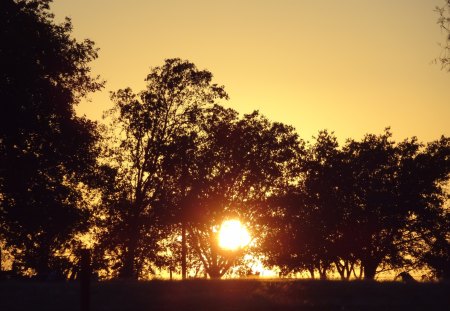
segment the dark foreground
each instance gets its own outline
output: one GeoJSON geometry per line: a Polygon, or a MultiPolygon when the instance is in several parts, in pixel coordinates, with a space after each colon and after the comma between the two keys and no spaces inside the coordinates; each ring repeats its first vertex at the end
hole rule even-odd
{"type": "MultiPolygon", "coordinates": [[[[205,310],[219,311],[224,310],[428,310],[450,310],[450,283],[410,283],[378,282],[300,281],[278,281],[232,280],[216,281],[196,280],[192,281],[110,282],[93,283],[91,289],[91,310],[190,310],[194,311],[205,310]]],[[[46,283],[32,282],[0,281],[0,310],[8,311],[13,310],[80,310],[79,287],[77,283],[62,282],[46,283]]]]}

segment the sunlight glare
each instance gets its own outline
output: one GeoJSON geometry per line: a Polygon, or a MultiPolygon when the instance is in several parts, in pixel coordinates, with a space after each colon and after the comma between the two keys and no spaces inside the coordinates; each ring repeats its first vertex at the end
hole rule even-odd
{"type": "Polygon", "coordinates": [[[224,249],[231,250],[236,250],[244,247],[249,244],[251,239],[249,233],[245,227],[241,223],[239,220],[227,220],[223,222],[219,231],[219,246],[224,249]]]}

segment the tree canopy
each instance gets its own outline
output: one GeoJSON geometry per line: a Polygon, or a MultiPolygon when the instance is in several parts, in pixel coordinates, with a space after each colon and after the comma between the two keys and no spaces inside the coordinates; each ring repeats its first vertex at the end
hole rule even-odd
{"type": "Polygon", "coordinates": [[[98,137],[95,123],[75,115],[74,107],[84,95],[102,88],[102,82],[90,75],[89,63],[97,57],[97,52],[91,40],[79,42],[71,37],[72,25],[68,18],[61,24],[56,24],[49,10],[49,1],[21,1],[5,0],[0,3],[0,99],[2,103],[0,107],[0,210],[1,234],[8,245],[13,247],[16,267],[22,269],[31,268],[39,274],[44,274],[57,265],[54,253],[65,245],[75,233],[83,229],[87,214],[81,205],[81,196],[76,186],[80,182],[88,182],[90,168],[95,164],[97,153],[95,145],[98,137]]]}
{"type": "Polygon", "coordinates": [[[137,278],[145,265],[154,262],[158,251],[158,243],[162,238],[162,224],[167,217],[167,186],[173,179],[173,170],[167,169],[174,166],[183,159],[184,145],[177,143],[181,140],[188,140],[196,133],[197,121],[201,116],[203,107],[210,106],[218,100],[228,98],[223,87],[212,83],[212,74],[205,70],[198,70],[194,64],[180,59],[167,59],[163,66],[153,68],[147,77],[147,88],[138,94],[133,93],[130,88],[119,90],[111,95],[115,107],[109,112],[111,123],[110,127],[112,135],[105,146],[105,160],[114,173],[114,178],[109,185],[111,189],[105,192],[104,201],[107,228],[101,238],[103,244],[107,250],[118,256],[119,276],[127,278],[137,278]]]}
{"type": "MultiPolygon", "coordinates": [[[[94,258],[94,269],[104,278],[148,278],[156,268],[168,268],[171,272],[180,270],[185,278],[189,268],[213,278],[221,278],[248,253],[263,259],[267,265],[281,268],[281,273],[304,272],[324,279],[336,273],[343,279],[358,278],[374,279],[381,271],[428,268],[438,278],[450,279],[450,214],[449,210],[450,138],[444,136],[425,145],[413,137],[396,143],[389,128],[380,134],[366,134],[360,141],[350,138],[340,145],[333,132],[321,130],[311,143],[304,143],[293,127],[269,119],[257,111],[243,115],[222,105],[229,98],[224,87],[214,83],[212,72],[198,69],[192,62],[178,58],[166,59],[162,65],[151,68],[146,78],[146,88],[139,92],[124,88],[111,93],[112,109],[105,113],[104,124],[100,125],[76,114],[74,108],[89,93],[100,90],[104,83],[92,75],[90,65],[97,57],[97,49],[91,40],[79,41],[73,38],[70,18],[58,24],[49,10],[50,0],[3,0],[0,5],[0,246],[11,250],[16,273],[44,276],[56,271],[67,273],[67,268],[75,265],[82,244],[80,235],[89,231],[94,258]],[[218,242],[218,231],[224,220],[238,219],[251,231],[251,245],[233,250],[222,249],[218,242]]],[[[444,8],[439,8],[439,25],[448,34],[450,2],[446,0],[444,8]]],[[[440,59],[444,68],[448,68],[448,43],[440,59]]]]}
{"type": "Polygon", "coordinates": [[[436,230],[447,237],[433,235],[433,228],[437,223],[445,227],[448,222],[448,211],[443,207],[447,198],[444,185],[449,175],[449,139],[444,137],[424,147],[414,138],[397,143],[391,139],[391,131],[387,130],[381,135],[366,135],[361,141],[349,140],[339,149],[336,138],[325,131],[320,133],[315,144],[311,145],[303,169],[302,183],[290,188],[272,203],[272,222],[276,225],[266,246],[271,263],[281,264],[288,271],[318,271],[321,277],[325,278],[328,271],[336,270],[345,280],[352,274],[370,279],[384,269],[408,267],[419,263],[417,254],[430,246],[430,239],[440,251],[435,250],[436,255],[447,247],[443,241],[448,240],[448,229],[436,230]],[[275,244],[284,246],[275,249],[275,244]],[[359,274],[356,273],[355,267],[359,267],[359,274]]]}
{"type": "Polygon", "coordinates": [[[188,226],[191,245],[203,264],[207,273],[213,278],[222,277],[243,251],[226,251],[219,248],[217,236],[219,227],[224,220],[237,218],[249,227],[255,239],[261,234],[260,220],[264,214],[267,198],[283,186],[295,170],[296,158],[300,153],[302,144],[293,128],[279,123],[272,123],[257,112],[239,117],[236,111],[218,106],[206,110],[206,117],[200,129],[198,141],[193,156],[195,160],[190,167],[191,171],[189,190],[180,202],[181,212],[188,226]]]}

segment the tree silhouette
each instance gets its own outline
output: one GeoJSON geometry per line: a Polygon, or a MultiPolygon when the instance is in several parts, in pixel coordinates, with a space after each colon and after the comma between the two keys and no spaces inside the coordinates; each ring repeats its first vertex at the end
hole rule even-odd
{"type": "MultiPolygon", "coordinates": [[[[263,253],[268,264],[280,266],[285,273],[306,271],[323,279],[336,270],[343,280],[354,276],[373,280],[383,269],[429,267],[438,278],[450,279],[450,213],[447,205],[450,168],[450,139],[446,137],[424,145],[415,137],[396,143],[389,128],[379,135],[367,134],[360,140],[349,139],[340,147],[333,133],[321,131],[313,144],[306,147],[293,128],[277,122],[271,122],[257,111],[240,117],[237,111],[219,105],[219,101],[228,98],[223,86],[212,83],[212,73],[182,59],[167,59],[162,66],[152,68],[146,79],[146,89],[137,93],[126,87],[110,94],[115,107],[104,115],[109,122],[101,141],[98,124],[75,114],[74,108],[85,95],[103,88],[103,81],[91,76],[89,63],[97,58],[97,50],[91,40],[78,41],[71,37],[72,26],[69,18],[57,25],[50,11],[51,0],[2,0],[0,7],[0,245],[12,251],[15,266],[21,273],[34,272],[43,277],[55,270],[62,271],[68,264],[70,256],[60,254],[76,245],[76,235],[89,229],[98,232],[94,264],[96,269],[105,269],[109,277],[140,278],[157,266],[176,271],[181,256],[181,272],[185,278],[189,262],[213,278],[221,278],[242,256],[245,250],[223,250],[218,245],[218,229],[224,220],[237,217],[249,228],[254,239],[253,251],[263,253]],[[83,190],[101,189],[99,202],[94,208],[85,203],[83,190]]],[[[450,0],[445,0],[443,7],[437,9],[441,29],[449,36],[450,0]]],[[[450,37],[447,37],[439,60],[444,68],[449,70],[450,37]]]]}
{"type": "Polygon", "coordinates": [[[373,279],[376,273],[376,268],[386,260],[396,261],[401,260],[400,249],[395,247],[402,245],[402,230],[407,224],[408,211],[405,206],[400,205],[397,199],[398,179],[397,179],[399,160],[397,151],[393,143],[390,139],[391,133],[387,131],[379,136],[367,134],[361,142],[351,141],[346,145],[346,150],[354,164],[353,176],[355,201],[356,204],[353,209],[355,223],[353,225],[358,233],[354,240],[354,245],[358,246],[357,256],[361,261],[362,268],[366,279],[373,279]]]}
{"type": "Polygon", "coordinates": [[[442,184],[448,177],[448,154],[449,150],[448,139],[442,138],[439,142],[431,143],[425,148],[414,138],[396,144],[391,139],[391,134],[388,129],[384,134],[378,136],[368,135],[360,142],[350,141],[347,146],[347,151],[351,156],[355,167],[354,174],[355,200],[358,204],[354,207],[355,219],[354,229],[358,234],[355,243],[358,247],[357,255],[361,262],[364,272],[365,278],[373,279],[379,266],[400,267],[412,263],[408,256],[420,251],[423,246],[423,240],[429,232],[437,229],[431,227],[441,213],[445,199],[445,191],[442,184]]]}
{"type": "Polygon", "coordinates": [[[436,7],[435,11],[439,14],[438,23],[442,31],[445,33],[446,37],[444,42],[441,46],[442,48],[441,55],[437,58],[440,62],[443,69],[450,71],[450,0],[444,0],[444,4],[440,7],[436,7]]]}
{"type": "Polygon", "coordinates": [[[450,138],[442,137],[439,140],[429,143],[424,151],[417,157],[415,170],[416,176],[409,176],[422,185],[426,190],[420,198],[426,207],[425,209],[419,211],[418,216],[415,220],[413,229],[417,231],[422,239],[420,245],[412,251],[424,264],[432,270],[437,278],[444,279],[450,279],[450,224],[449,195],[448,191],[449,181],[450,138]]]}
{"type": "Polygon", "coordinates": [[[398,143],[393,142],[389,128],[382,135],[367,135],[360,141],[350,140],[339,150],[335,137],[325,132],[320,132],[315,144],[308,148],[307,155],[302,164],[302,173],[298,178],[300,182],[287,188],[285,192],[271,202],[270,221],[272,228],[264,245],[269,264],[281,266],[285,272],[308,270],[312,276],[316,270],[323,279],[327,275],[327,271],[335,269],[343,279],[348,279],[351,275],[373,279],[378,272],[385,269],[412,267],[425,263],[434,268],[438,274],[445,275],[445,266],[448,261],[448,210],[443,206],[447,196],[445,188],[449,172],[449,140],[444,137],[437,141],[424,146],[414,138],[398,143]]]}
{"type": "Polygon", "coordinates": [[[342,220],[344,216],[342,193],[341,189],[344,184],[342,172],[342,159],[336,137],[326,131],[320,131],[315,143],[308,148],[300,166],[301,174],[298,178],[298,183],[286,188],[284,192],[272,200],[270,205],[272,210],[269,222],[275,225],[268,235],[263,246],[268,256],[267,262],[271,265],[280,265],[284,273],[308,271],[313,279],[317,270],[321,279],[326,278],[328,271],[332,268],[332,264],[337,260],[338,252],[342,253],[344,244],[339,242],[342,237],[340,231],[343,225],[342,220]]]}
{"type": "Polygon", "coordinates": [[[267,197],[281,188],[288,179],[288,174],[293,170],[292,166],[296,163],[295,159],[301,146],[299,139],[292,128],[279,123],[271,123],[257,112],[239,118],[236,111],[217,106],[208,110],[200,131],[191,168],[191,183],[187,194],[180,205],[186,218],[191,245],[202,262],[210,278],[221,278],[242,254],[242,250],[230,251],[220,249],[218,245],[217,232],[222,222],[227,219],[238,218],[250,229],[252,236],[258,238],[262,231],[260,220],[264,214],[267,197]]]}
{"type": "Polygon", "coordinates": [[[61,24],[55,24],[49,9],[50,1],[23,1],[3,0],[0,5],[0,97],[1,101],[0,112],[0,233],[14,250],[15,266],[24,269],[32,268],[39,275],[44,275],[59,265],[54,253],[64,247],[74,234],[85,228],[86,211],[79,205],[81,197],[76,185],[81,182],[87,183],[91,169],[95,163],[96,153],[95,143],[97,139],[96,124],[75,115],[74,107],[86,93],[99,90],[103,84],[96,78],[91,77],[89,63],[97,57],[97,52],[91,40],[79,42],[71,37],[72,24],[68,18],[61,24]]]}
{"type": "Polygon", "coordinates": [[[171,161],[181,155],[178,143],[181,138],[188,138],[195,134],[197,121],[205,106],[210,106],[217,100],[227,98],[224,88],[212,83],[212,74],[205,70],[198,70],[194,64],[180,59],[167,59],[163,66],[153,68],[147,78],[147,88],[138,94],[133,93],[130,88],[119,90],[111,95],[115,107],[108,113],[112,120],[110,126],[112,135],[107,143],[104,161],[111,167],[113,181],[108,190],[104,192],[103,210],[105,231],[101,238],[101,243],[106,251],[112,253],[117,260],[118,276],[125,278],[137,278],[145,266],[154,261],[159,249],[158,241],[168,234],[164,222],[170,210],[167,205],[166,192],[167,185],[172,179],[170,170],[164,169],[171,166],[171,161]]]}

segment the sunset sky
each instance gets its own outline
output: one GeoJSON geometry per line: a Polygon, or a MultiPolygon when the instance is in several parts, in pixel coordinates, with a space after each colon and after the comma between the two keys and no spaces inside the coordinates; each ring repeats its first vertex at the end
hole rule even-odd
{"type": "Polygon", "coordinates": [[[100,119],[102,112],[110,106],[109,92],[129,86],[138,91],[145,87],[144,79],[151,67],[162,65],[165,58],[178,57],[192,61],[201,69],[208,69],[214,74],[215,82],[225,85],[231,99],[226,105],[244,114],[256,109],[274,121],[280,121],[295,126],[301,137],[308,140],[321,129],[333,130],[342,142],[347,137],[360,138],[366,132],[381,133],[386,126],[391,126],[397,140],[416,135],[423,141],[438,139],[441,134],[450,135],[450,73],[440,70],[440,66],[432,63],[441,51],[439,44],[446,38],[436,23],[438,15],[433,9],[444,0],[230,0],[223,1],[205,0],[55,0],[51,8],[59,22],[66,16],[72,18],[75,37],[80,40],[86,38],[92,39],[100,49],[99,58],[93,65],[94,73],[102,76],[107,82],[105,91],[91,96],[92,102],[80,104],[79,112],[93,119],[100,119]]]}

